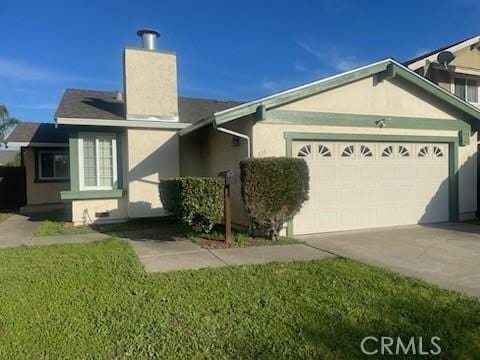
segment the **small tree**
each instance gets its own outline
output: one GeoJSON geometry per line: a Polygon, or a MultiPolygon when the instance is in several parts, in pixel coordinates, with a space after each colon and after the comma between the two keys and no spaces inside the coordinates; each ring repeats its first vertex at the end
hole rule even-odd
{"type": "Polygon", "coordinates": [[[190,226],[194,231],[199,232],[206,233],[210,232],[213,226],[222,222],[223,216],[223,179],[218,177],[181,177],[179,178],[161,180],[160,185],[160,197],[165,209],[170,212],[180,221],[190,226]]]}
{"type": "Polygon", "coordinates": [[[269,237],[273,240],[278,240],[280,232],[284,223],[298,213],[304,202],[308,200],[309,184],[309,176],[308,167],[305,161],[298,158],[272,157],[268,158],[247,159],[240,162],[241,178],[241,193],[247,212],[254,223],[264,229],[269,237]]]}
{"type": "Polygon", "coordinates": [[[5,105],[0,105],[0,146],[5,143],[5,138],[7,134],[11,127],[12,127],[19,122],[19,120],[13,117],[11,117],[5,105]]]}

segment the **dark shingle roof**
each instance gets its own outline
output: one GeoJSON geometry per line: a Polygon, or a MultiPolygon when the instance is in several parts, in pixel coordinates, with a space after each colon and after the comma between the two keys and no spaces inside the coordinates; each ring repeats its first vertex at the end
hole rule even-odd
{"type": "MultiPolygon", "coordinates": [[[[116,100],[116,93],[109,91],[100,91],[71,89],[67,89],[64,94],[56,113],[54,117],[118,120],[125,119],[124,103],[120,100],[116,100]]],[[[241,104],[239,101],[229,101],[184,97],[178,97],[179,116],[180,122],[189,123],[193,123],[211,115],[215,112],[223,110],[241,104]]]]}
{"type": "Polygon", "coordinates": [[[48,123],[19,122],[7,138],[7,142],[34,143],[40,143],[44,142],[53,143],[68,143],[69,133],[76,126],[64,126],[60,125],[57,129],[54,124],[48,123]]]}
{"type": "Polygon", "coordinates": [[[452,47],[474,38],[475,37],[479,35],[475,35],[450,44],[432,51],[425,53],[414,58],[404,62],[403,65],[407,66],[420,60],[428,57],[435,54],[448,49],[452,47]]]}
{"type": "Polygon", "coordinates": [[[82,90],[76,89],[67,89],[64,94],[58,107],[56,112],[55,117],[76,118],[101,119],[118,120],[125,119],[124,112],[124,106],[123,101],[116,100],[116,93],[108,91],[82,90]]]}
{"type": "Polygon", "coordinates": [[[12,161],[13,161],[16,155],[17,153],[18,155],[18,151],[0,151],[0,165],[3,165],[12,161]]]}

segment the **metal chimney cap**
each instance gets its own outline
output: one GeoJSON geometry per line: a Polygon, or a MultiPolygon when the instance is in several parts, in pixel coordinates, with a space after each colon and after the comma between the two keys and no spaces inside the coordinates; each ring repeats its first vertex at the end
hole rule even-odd
{"type": "Polygon", "coordinates": [[[160,37],[160,32],[154,29],[148,28],[144,28],[139,30],[138,29],[137,34],[138,36],[143,37],[144,34],[151,34],[156,36],[156,38],[160,37]]]}

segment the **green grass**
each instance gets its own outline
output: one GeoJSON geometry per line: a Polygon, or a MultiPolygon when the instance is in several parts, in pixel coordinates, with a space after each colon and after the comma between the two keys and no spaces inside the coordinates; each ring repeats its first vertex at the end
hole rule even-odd
{"type": "Polygon", "coordinates": [[[46,215],[45,219],[37,228],[33,235],[38,237],[47,236],[72,235],[99,232],[110,234],[116,234],[127,231],[150,229],[158,227],[167,227],[171,225],[168,220],[154,219],[156,220],[134,220],[118,223],[100,225],[84,226],[65,226],[65,223],[68,222],[68,215],[66,215],[64,211],[55,211],[46,215]]]}
{"type": "Polygon", "coordinates": [[[480,301],[348,260],[338,258],[312,262],[275,264],[146,275],[127,242],[115,239],[95,243],[0,250],[0,359],[102,358],[148,359],[152,358],[209,359],[280,359],[304,358],[347,359],[362,358],[358,345],[365,336],[421,337],[439,336],[444,358],[475,358],[480,352],[480,301]]]}

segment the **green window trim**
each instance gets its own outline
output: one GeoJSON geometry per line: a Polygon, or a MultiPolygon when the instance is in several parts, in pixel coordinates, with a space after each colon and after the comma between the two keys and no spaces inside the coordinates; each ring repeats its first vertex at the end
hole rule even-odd
{"type": "MultiPolygon", "coordinates": [[[[100,192],[104,193],[104,190],[80,191],[79,152],[79,133],[70,133],[69,144],[70,172],[70,192],[75,193],[100,192]]],[[[121,132],[113,131],[116,135],[117,153],[117,189],[110,190],[106,190],[107,191],[123,191],[123,137],[121,132]]],[[[98,128],[92,128],[91,132],[98,132],[98,128]]]]}
{"type": "Polygon", "coordinates": [[[42,179],[40,178],[39,157],[39,153],[43,151],[62,152],[68,152],[68,148],[58,147],[40,147],[34,149],[34,183],[68,183],[70,182],[70,178],[59,179],[60,178],[42,179]]]}
{"type": "Polygon", "coordinates": [[[60,196],[62,200],[78,200],[99,199],[106,199],[121,198],[125,195],[126,191],[121,189],[115,190],[99,190],[77,191],[61,191],[60,196]]]}
{"type": "MultiPolygon", "coordinates": [[[[382,142],[409,142],[414,143],[418,142],[433,143],[447,143],[449,147],[449,220],[453,222],[459,221],[459,188],[458,173],[459,141],[458,137],[428,136],[379,135],[356,134],[311,133],[285,132],[284,137],[286,141],[286,157],[293,157],[293,141],[359,141],[382,142]]],[[[287,222],[287,235],[292,237],[294,233],[293,224],[293,218],[287,222]]]]}

